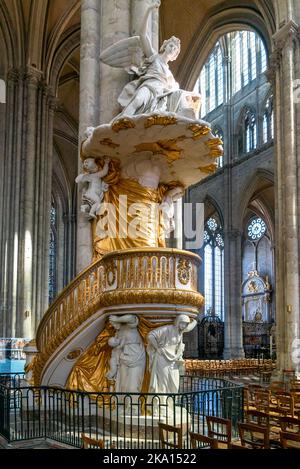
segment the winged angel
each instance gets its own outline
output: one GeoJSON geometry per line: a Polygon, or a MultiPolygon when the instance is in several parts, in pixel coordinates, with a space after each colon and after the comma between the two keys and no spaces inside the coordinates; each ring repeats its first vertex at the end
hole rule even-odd
{"type": "Polygon", "coordinates": [[[100,59],[108,65],[119,68],[123,68],[130,74],[134,75],[135,79],[127,84],[123,89],[118,99],[119,103],[123,109],[120,115],[133,116],[131,115],[150,113],[157,110],[166,111],[167,107],[168,98],[174,91],[179,90],[179,86],[169,68],[168,62],[176,60],[180,52],[180,40],[174,36],[169,39],[164,41],[158,53],[153,47],[147,32],[148,21],[152,10],[158,9],[160,5],[160,1],[156,0],[147,10],[144,18],[142,22],[139,35],[121,40],[111,46],[102,52],[100,59]]]}

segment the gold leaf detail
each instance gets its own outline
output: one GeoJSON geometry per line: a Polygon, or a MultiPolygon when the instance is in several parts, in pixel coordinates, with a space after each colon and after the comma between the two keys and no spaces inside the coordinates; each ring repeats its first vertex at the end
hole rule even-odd
{"type": "Polygon", "coordinates": [[[123,118],[116,121],[112,124],[112,129],[113,131],[118,133],[121,130],[133,128],[135,127],[135,123],[131,120],[127,118],[123,118]]]}
{"type": "Polygon", "coordinates": [[[144,125],[145,128],[148,128],[154,125],[160,125],[164,126],[177,124],[177,120],[175,117],[167,116],[154,115],[154,116],[149,117],[146,121],[144,125]]]}
{"type": "Polygon", "coordinates": [[[209,133],[211,129],[207,126],[200,124],[190,124],[188,127],[188,129],[192,131],[193,135],[192,137],[194,141],[195,140],[201,139],[201,138],[209,133]]]}

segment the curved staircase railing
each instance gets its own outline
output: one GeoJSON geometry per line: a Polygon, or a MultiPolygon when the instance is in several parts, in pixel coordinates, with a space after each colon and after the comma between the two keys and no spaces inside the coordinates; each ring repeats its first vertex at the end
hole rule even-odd
{"type": "Polygon", "coordinates": [[[36,385],[39,381],[43,367],[54,351],[63,343],[65,339],[81,325],[88,317],[92,315],[99,306],[102,292],[103,278],[104,270],[102,261],[98,260],[83,271],[65,288],[51,305],[43,317],[37,330],[36,341],[39,354],[36,360],[34,378],[36,385]]]}
{"type": "Polygon", "coordinates": [[[34,365],[34,381],[36,385],[40,384],[43,368],[51,356],[63,343],[67,338],[101,307],[125,304],[152,303],[177,304],[190,305],[198,309],[203,304],[203,297],[197,290],[197,271],[201,260],[196,254],[175,249],[161,248],[141,248],[113,252],[105,255],[102,259],[95,262],[78,275],[61,293],[49,308],[42,319],[38,328],[36,339],[38,352],[34,365]]]}

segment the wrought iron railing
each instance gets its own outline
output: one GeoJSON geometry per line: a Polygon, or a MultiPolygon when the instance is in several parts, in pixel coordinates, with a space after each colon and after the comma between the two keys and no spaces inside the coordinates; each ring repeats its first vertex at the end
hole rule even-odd
{"type": "Polygon", "coordinates": [[[136,394],[114,393],[86,393],[46,387],[22,387],[19,378],[0,375],[0,434],[9,442],[40,438],[49,438],[76,447],[82,447],[82,435],[103,441],[105,448],[128,449],[138,448],[155,449],[160,447],[158,429],[158,422],[164,422],[182,429],[183,435],[183,448],[190,448],[189,432],[207,434],[206,415],[212,415],[232,419],[233,437],[237,436],[237,422],[243,421],[243,387],[223,380],[200,380],[194,377],[181,377],[181,388],[179,394],[136,394]]]}

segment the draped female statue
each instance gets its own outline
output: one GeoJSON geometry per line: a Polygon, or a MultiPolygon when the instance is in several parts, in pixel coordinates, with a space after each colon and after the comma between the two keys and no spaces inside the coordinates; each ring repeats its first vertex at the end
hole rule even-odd
{"type": "Polygon", "coordinates": [[[183,333],[191,331],[196,325],[197,320],[191,320],[187,315],[181,314],[176,319],[173,325],[168,325],[156,328],[147,335],[148,345],[147,351],[149,356],[149,366],[151,373],[149,391],[151,393],[178,393],[179,387],[180,366],[183,361],[183,354],[184,348],[183,337],[183,333]]]}
{"type": "Polygon", "coordinates": [[[110,341],[109,345],[113,347],[110,363],[110,369],[107,378],[115,380],[115,392],[125,392],[140,393],[142,387],[146,362],[146,354],[143,340],[137,328],[139,320],[136,315],[127,314],[122,316],[112,315],[109,317],[109,321],[116,331],[114,338],[114,342],[110,341]]]}

